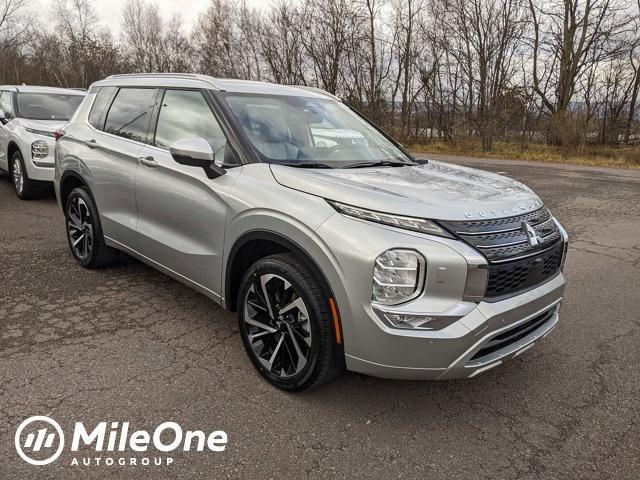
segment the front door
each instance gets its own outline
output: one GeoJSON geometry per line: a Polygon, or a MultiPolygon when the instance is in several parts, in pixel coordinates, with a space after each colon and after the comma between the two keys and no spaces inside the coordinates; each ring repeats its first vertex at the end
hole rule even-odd
{"type": "Polygon", "coordinates": [[[179,165],[171,155],[168,148],[176,141],[191,138],[203,138],[209,141],[216,153],[216,161],[223,162],[226,138],[214,114],[199,90],[167,90],[159,103],[160,107],[155,132],[150,140],[151,145],[142,149],[135,183],[138,212],[138,252],[181,277],[190,281],[219,300],[221,291],[221,275],[228,193],[241,168],[229,168],[226,175],[210,180],[202,168],[179,165]]]}

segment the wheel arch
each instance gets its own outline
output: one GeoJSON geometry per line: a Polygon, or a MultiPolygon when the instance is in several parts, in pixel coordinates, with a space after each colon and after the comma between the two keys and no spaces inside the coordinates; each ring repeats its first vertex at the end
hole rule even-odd
{"type": "Polygon", "coordinates": [[[84,178],[77,172],[72,170],[68,170],[63,173],[60,180],[60,205],[63,211],[64,211],[67,199],[72,190],[79,187],[83,187],[86,188],[90,195],[93,197],[90,187],[84,178]]]}
{"type": "Polygon", "coordinates": [[[20,153],[20,155],[24,157],[19,145],[18,144],[15,140],[11,140],[8,144],[7,151],[7,164],[10,170],[12,168],[13,156],[16,151],[20,153]]]}
{"type": "Polygon", "coordinates": [[[238,291],[243,277],[250,266],[260,259],[277,253],[290,252],[297,256],[314,274],[314,276],[320,280],[320,284],[327,298],[336,299],[333,290],[325,274],[314,259],[302,246],[281,234],[273,231],[265,230],[252,230],[244,234],[236,240],[228,255],[224,275],[225,307],[232,311],[236,311],[238,291]]]}

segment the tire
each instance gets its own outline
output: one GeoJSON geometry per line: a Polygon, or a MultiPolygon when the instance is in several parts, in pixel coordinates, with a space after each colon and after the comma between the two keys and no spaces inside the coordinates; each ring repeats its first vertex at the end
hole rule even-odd
{"type": "Polygon", "coordinates": [[[19,151],[15,151],[11,158],[10,175],[17,197],[22,200],[31,200],[43,195],[44,190],[39,182],[29,179],[28,175],[22,155],[19,151]]]}
{"type": "Polygon", "coordinates": [[[119,251],[106,245],[105,242],[97,209],[89,192],[83,187],[73,189],[66,200],[65,209],[65,214],[67,237],[72,255],[83,267],[91,269],[103,268],[111,266],[116,262],[119,256],[119,251]]]}
{"type": "Polygon", "coordinates": [[[329,382],[344,370],[344,355],[341,345],[337,344],[328,300],[316,278],[306,266],[294,254],[286,253],[266,257],[256,262],[245,275],[241,283],[238,307],[239,331],[249,358],[263,377],[277,388],[288,391],[301,391],[329,382]],[[269,297],[269,303],[264,302],[269,297]]]}

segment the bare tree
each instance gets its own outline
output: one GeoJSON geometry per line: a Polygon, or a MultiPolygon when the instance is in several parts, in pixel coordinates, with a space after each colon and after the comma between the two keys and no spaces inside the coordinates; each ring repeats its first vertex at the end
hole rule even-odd
{"type": "Polygon", "coordinates": [[[259,31],[259,36],[261,55],[266,66],[267,76],[275,82],[285,84],[307,84],[305,70],[305,52],[300,25],[302,17],[301,12],[295,7],[285,2],[281,2],[275,5],[266,17],[259,31]]]}
{"type": "Polygon", "coordinates": [[[129,62],[134,70],[150,72],[171,72],[186,71],[191,69],[191,60],[195,57],[191,43],[186,35],[182,33],[183,27],[181,18],[175,14],[168,22],[164,22],[157,6],[141,0],[127,0],[124,6],[122,20],[123,42],[126,47],[125,53],[129,56],[129,62]]]}
{"type": "Polygon", "coordinates": [[[415,100],[420,92],[415,92],[414,87],[418,66],[417,61],[420,42],[418,38],[419,23],[426,4],[424,0],[395,0],[393,4],[393,16],[395,32],[394,37],[394,53],[397,59],[397,69],[395,83],[393,87],[392,100],[393,104],[392,111],[395,110],[395,103],[399,91],[400,94],[400,113],[401,135],[409,137],[411,116],[415,100]]]}
{"type": "Polygon", "coordinates": [[[358,21],[350,0],[309,0],[305,5],[302,14],[301,37],[317,84],[322,88],[333,94],[337,92],[341,69],[347,53],[349,38],[349,32],[355,29],[358,21]]]}
{"type": "Polygon", "coordinates": [[[193,71],[212,75],[317,86],[339,96],[399,136],[417,142],[433,140],[479,142],[486,151],[498,140],[518,141],[522,148],[535,140],[570,146],[593,142],[612,144],[633,142],[639,129],[638,110],[640,83],[640,0],[630,3],[623,0],[381,0],[281,0],[252,9],[242,0],[212,0],[189,30],[178,16],[163,18],[159,5],[148,0],[127,0],[122,11],[122,36],[115,40],[96,15],[94,0],[53,0],[49,25],[28,15],[28,0],[0,0],[0,76],[3,82],[21,82],[86,87],[94,81],[115,72],[160,72],[193,71]]]}
{"type": "Polygon", "coordinates": [[[464,48],[457,53],[462,64],[466,66],[469,83],[475,91],[478,103],[477,112],[477,122],[481,135],[483,151],[491,150],[495,126],[497,101],[507,89],[515,73],[514,59],[524,31],[524,8],[521,0],[457,0],[452,22],[452,30],[461,38],[464,48]]]}
{"type": "Polygon", "coordinates": [[[532,35],[531,47],[532,55],[532,86],[544,105],[546,111],[554,117],[553,131],[561,130],[566,124],[569,111],[580,77],[592,66],[604,61],[617,51],[619,47],[618,39],[629,21],[619,16],[623,5],[616,0],[554,0],[540,4],[532,0],[528,0],[531,21],[532,35]]]}
{"type": "Polygon", "coordinates": [[[27,0],[0,0],[0,50],[11,48],[24,44],[27,41],[29,30],[33,22],[33,16],[25,13],[25,8],[27,4],[27,0]]]}

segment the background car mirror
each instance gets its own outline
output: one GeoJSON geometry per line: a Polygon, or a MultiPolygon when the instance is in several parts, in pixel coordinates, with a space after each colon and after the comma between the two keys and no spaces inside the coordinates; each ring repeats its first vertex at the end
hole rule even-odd
{"type": "Polygon", "coordinates": [[[8,121],[5,114],[3,110],[0,110],[0,123],[4,125],[8,123],[8,121]]]}
{"type": "Polygon", "coordinates": [[[170,148],[170,153],[176,162],[183,165],[203,168],[209,179],[216,178],[226,173],[225,169],[219,166],[214,163],[215,158],[215,154],[209,142],[203,138],[194,138],[176,141],[170,148]]]}

